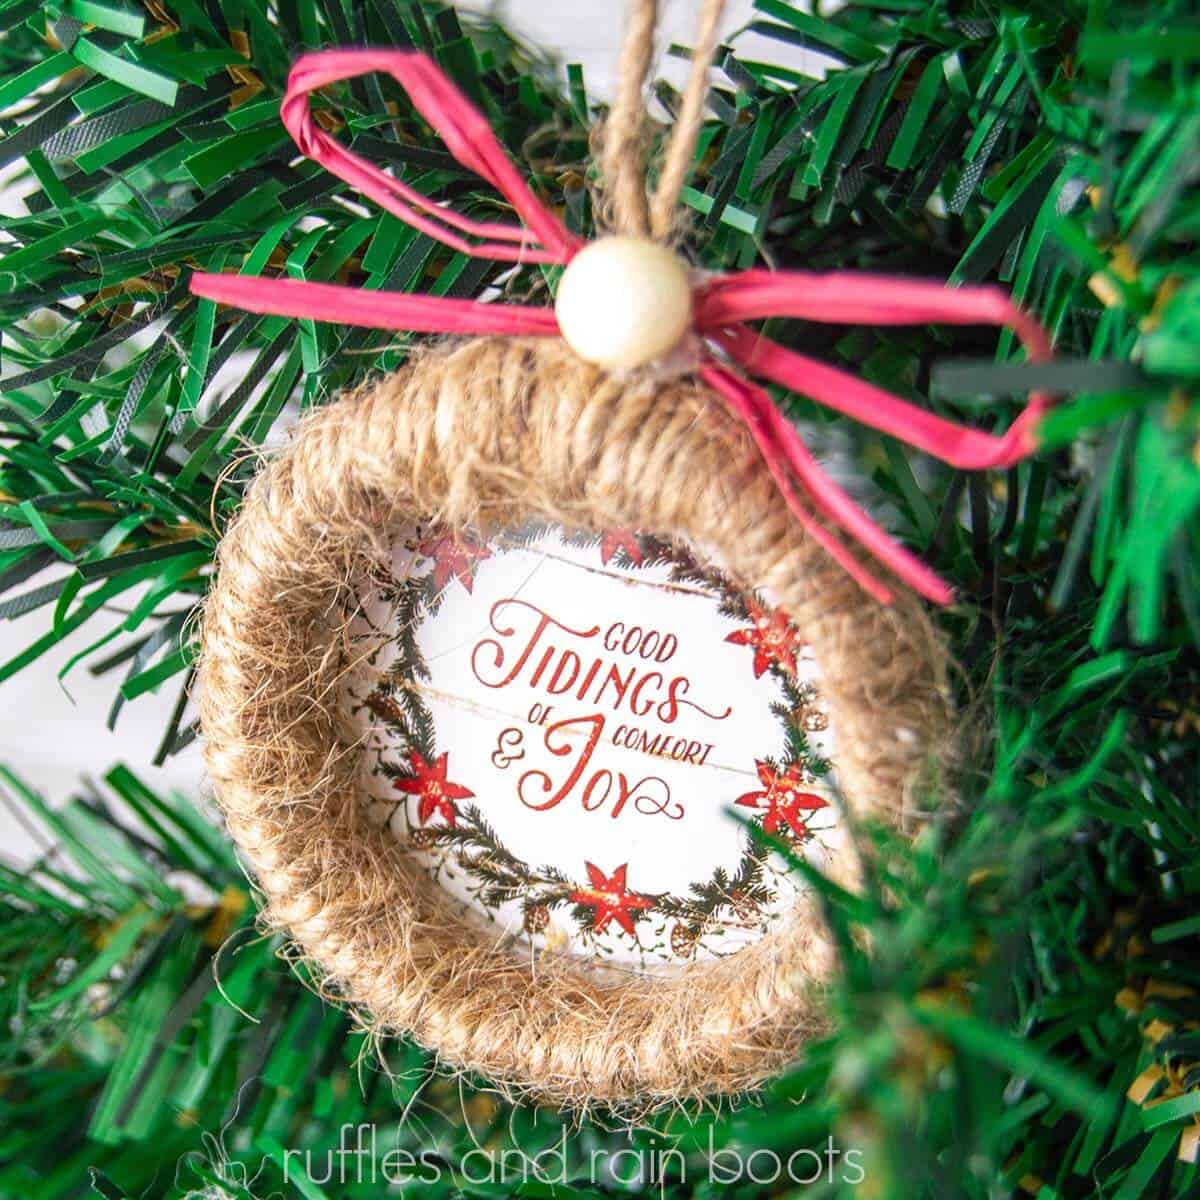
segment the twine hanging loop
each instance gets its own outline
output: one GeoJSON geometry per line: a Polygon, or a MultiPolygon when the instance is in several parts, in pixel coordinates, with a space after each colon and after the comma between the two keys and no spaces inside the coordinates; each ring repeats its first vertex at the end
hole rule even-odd
{"type": "Polygon", "coordinates": [[[671,240],[677,230],[680,194],[690,171],[702,123],[710,68],[715,57],[718,31],[727,0],[705,0],[700,11],[689,75],[663,157],[652,201],[648,199],[645,158],[647,115],[644,95],[654,58],[654,40],[658,18],[658,0],[631,0],[625,38],[618,64],[617,89],[604,127],[602,164],[614,233],[652,238],[663,243],[671,240]]]}

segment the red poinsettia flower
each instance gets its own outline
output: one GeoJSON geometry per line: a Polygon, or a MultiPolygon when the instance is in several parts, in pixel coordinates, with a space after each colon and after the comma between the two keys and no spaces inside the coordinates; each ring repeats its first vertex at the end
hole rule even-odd
{"type": "Polygon", "coordinates": [[[473,589],[474,570],[477,563],[492,556],[490,550],[486,545],[462,538],[452,532],[421,541],[420,553],[433,559],[435,564],[433,575],[435,586],[439,589],[445,588],[453,579],[457,579],[470,593],[473,589]]]}
{"type": "Polygon", "coordinates": [[[623,550],[631,561],[636,565],[642,565],[644,557],[635,533],[630,530],[613,530],[605,533],[602,538],[600,547],[602,564],[607,565],[614,556],[618,550],[623,550]]]}
{"type": "Polygon", "coordinates": [[[827,801],[815,794],[800,790],[803,782],[799,767],[796,763],[782,771],[761,760],[756,760],[756,768],[762,789],[746,793],[734,801],[739,806],[765,810],[761,825],[767,833],[776,834],[786,826],[798,838],[808,837],[809,832],[804,814],[827,807],[827,801]]]}
{"type": "Polygon", "coordinates": [[[418,821],[424,825],[436,813],[440,813],[450,827],[455,825],[458,811],[454,801],[473,797],[475,793],[462,785],[448,780],[448,751],[437,757],[432,764],[428,763],[419,752],[411,752],[412,776],[396,780],[394,786],[398,791],[419,797],[418,810],[418,821]]]}
{"type": "Polygon", "coordinates": [[[725,642],[754,647],[753,669],[755,678],[760,678],[771,666],[779,666],[793,675],[797,674],[797,656],[803,649],[805,644],[799,632],[781,610],[769,612],[751,601],[748,606],[752,627],[735,631],[726,637],[725,642]]]}
{"type": "Polygon", "coordinates": [[[591,887],[570,893],[569,899],[573,902],[590,906],[595,909],[594,932],[602,933],[611,920],[615,920],[625,932],[634,935],[634,911],[652,908],[653,901],[646,897],[626,890],[627,864],[620,865],[609,878],[590,861],[585,864],[591,887]]]}

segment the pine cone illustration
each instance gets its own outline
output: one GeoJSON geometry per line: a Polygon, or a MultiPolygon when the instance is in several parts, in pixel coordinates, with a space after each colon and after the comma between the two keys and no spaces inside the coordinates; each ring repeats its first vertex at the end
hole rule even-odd
{"type": "Polygon", "coordinates": [[[523,925],[526,932],[531,935],[543,932],[550,923],[550,909],[544,904],[534,904],[525,909],[523,920],[523,925]]]}
{"type": "Polygon", "coordinates": [[[729,898],[735,915],[743,922],[753,921],[759,915],[759,908],[756,902],[744,892],[739,889],[730,894],[729,898]]]}
{"type": "Polygon", "coordinates": [[[372,713],[380,719],[394,725],[403,724],[405,720],[404,712],[396,701],[380,688],[372,692],[366,699],[365,703],[372,713]]]}
{"type": "Polygon", "coordinates": [[[806,732],[819,732],[828,728],[828,716],[821,710],[814,708],[806,708],[801,710],[801,723],[806,732]]]}
{"type": "Polygon", "coordinates": [[[809,681],[797,687],[797,703],[794,713],[795,720],[802,729],[809,732],[817,732],[825,730],[828,726],[828,716],[819,706],[820,697],[817,688],[809,681]]]}
{"type": "Polygon", "coordinates": [[[436,828],[416,828],[409,832],[409,844],[416,849],[429,849],[436,845],[438,838],[436,828]]]}
{"type": "Polygon", "coordinates": [[[691,957],[695,952],[697,937],[697,932],[683,922],[677,922],[673,927],[670,937],[670,944],[672,952],[675,956],[682,958],[691,957]]]}

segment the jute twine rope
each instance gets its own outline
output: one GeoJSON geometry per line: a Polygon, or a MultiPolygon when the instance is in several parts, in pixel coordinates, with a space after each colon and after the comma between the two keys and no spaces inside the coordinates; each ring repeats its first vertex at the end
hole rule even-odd
{"type": "Polygon", "coordinates": [[[633,526],[664,531],[716,548],[734,580],[772,589],[812,644],[823,672],[843,787],[855,811],[900,819],[909,786],[945,729],[940,652],[914,602],[880,608],[796,528],[748,437],[707,390],[688,380],[630,387],[582,363],[563,344],[544,340],[481,339],[430,350],[405,369],[310,416],[287,449],[260,474],[219,548],[219,579],[205,611],[200,699],[208,768],[229,822],[265,893],[268,914],[377,1026],[411,1032],[453,1066],[471,1068],[561,1103],[666,1099],[746,1088],[773,1072],[823,1023],[819,986],[832,964],[832,948],[812,904],[805,901],[780,929],[730,959],[686,967],[677,977],[601,982],[567,958],[516,953],[458,919],[448,900],[388,834],[365,820],[358,755],[337,714],[351,582],[366,564],[388,560],[389,531],[418,517],[495,531],[539,516],[598,530],[633,526]]]}
{"type": "MultiPolygon", "coordinates": [[[[351,656],[347,632],[364,572],[387,564],[395,531],[417,520],[491,533],[540,518],[597,531],[635,527],[710,547],[736,584],[772,592],[815,649],[831,714],[840,782],[853,812],[900,822],[915,782],[945,744],[944,654],[915,600],[905,596],[891,609],[878,606],[797,528],[745,428],[695,379],[616,378],[586,364],[556,339],[482,338],[430,347],[400,371],[306,417],[289,446],[261,471],[219,547],[219,571],[204,616],[199,697],[207,766],[227,820],[263,893],[265,923],[286,932],[322,978],[324,992],[351,1005],[373,1029],[410,1033],[452,1067],[479,1071],[498,1083],[563,1105],[633,1102],[640,1106],[747,1089],[776,1071],[825,1023],[821,991],[835,960],[833,944],[808,898],[759,942],[723,960],[688,965],[671,977],[600,977],[577,959],[499,943],[495,931],[470,923],[393,837],[367,819],[359,746],[341,715],[340,697],[351,656]]],[[[857,868],[849,855],[834,876],[853,885],[857,868]]]]}
{"type": "Polygon", "coordinates": [[[643,94],[653,61],[654,36],[658,15],[658,0],[631,0],[626,36],[618,64],[618,83],[613,103],[603,129],[603,166],[612,232],[669,241],[675,230],[679,214],[678,199],[689,172],[702,123],[703,109],[708,90],[708,74],[717,46],[717,33],[727,0],[704,0],[699,14],[689,76],[664,154],[652,203],[647,201],[644,164],[646,111],[643,94]]]}

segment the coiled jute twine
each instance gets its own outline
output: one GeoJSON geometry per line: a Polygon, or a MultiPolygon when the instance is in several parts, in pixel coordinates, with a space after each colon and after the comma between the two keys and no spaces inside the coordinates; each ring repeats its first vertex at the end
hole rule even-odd
{"type": "MultiPolygon", "coordinates": [[[[346,1003],[373,1029],[409,1033],[452,1068],[478,1071],[502,1086],[559,1104],[628,1103],[643,1106],[748,1089],[775,1072],[826,1024],[820,991],[836,961],[832,943],[810,898],[756,943],[722,960],[690,963],[671,976],[600,977],[581,959],[499,945],[496,931],[470,922],[393,837],[365,815],[359,748],[338,704],[349,656],[347,624],[364,571],[388,564],[396,531],[419,520],[488,533],[547,518],[574,529],[643,529],[707,548],[736,585],[771,593],[814,648],[834,729],[839,782],[851,814],[901,823],[915,781],[942,755],[949,727],[943,650],[916,600],[904,592],[892,608],[875,602],[798,527],[744,426],[694,376],[612,375],[583,362],[557,338],[481,338],[433,344],[401,369],[304,418],[289,445],[260,472],[218,548],[219,572],[204,613],[199,698],[207,767],[228,823],[263,894],[266,925],[286,932],[331,995],[346,1003]]],[[[702,38],[696,123],[720,5],[707,3],[702,38]]],[[[632,41],[638,93],[648,62],[648,32],[632,41]]],[[[636,139],[624,128],[608,132],[629,159],[636,139]]],[[[852,885],[857,866],[849,860],[836,874],[852,885]]],[[[642,182],[635,219],[648,222],[642,182]]]]}

